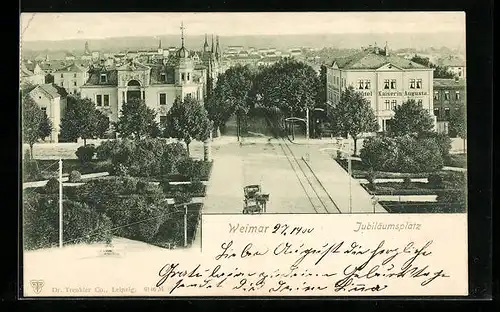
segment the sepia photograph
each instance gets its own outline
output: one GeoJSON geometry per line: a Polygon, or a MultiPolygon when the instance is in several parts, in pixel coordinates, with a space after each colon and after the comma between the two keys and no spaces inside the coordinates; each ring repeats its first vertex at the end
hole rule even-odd
{"type": "MultiPolygon", "coordinates": [[[[467,122],[465,12],[445,12],[157,13],[22,13],[20,25],[20,102],[22,123],[22,238],[25,296],[172,295],[158,290],[168,277],[182,295],[253,295],[247,290],[259,286],[258,295],[300,295],[316,289],[319,295],[331,287],[334,295],[407,294],[432,295],[433,291],[465,294],[467,289],[467,122]],[[276,270],[282,261],[269,258],[292,253],[292,241],[304,244],[293,252],[309,259],[321,254],[314,267],[331,253],[362,257],[369,250],[373,255],[357,270],[362,271],[368,262],[403,263],[399,273],[377,273],[371,268],[331,282],[333,286],[290,286],[265,286],[263,282],[237,281],[237,286],[219,286],[225,281],[212,270],[213,286],[192,267],[206,263],[232,258],[231,248],[241,245],[236,257],[242,267],[276,270]],[[99,273],[82,273],[74,285],[66,271],[85,266],[90,271],[103,265],[116,273],[103,273],[114,286],[106,287],[99,273]],[[454,254],[458,263],[447,272],[423,262],[417,266],[414,257],[438,266],[454,254]],[[401,277],[368,287],[367,274],[401,277]],[[186,260],[184,279],[176,280],[174,259],[186,260]],[[208,283],[188,288],[185,273],[208,283]],[[332,237],[344,232],[343,242],[321,244],[321,240],[332,237]],[[141,266],[133,277],[119,273],[129,269],[127,263],[141,266]],[[285,242],[266,236],[280,233],[291,241],[285,242]],[[440,279],[457,286],[445,289],[438,284],[440,279]],[[320,249],[301,247],[307,242],[316,242],[320,249]],[[428,238],[442,231],[441,240],[428,238]],[[152,277],[141,276],[150,266],[152,277]],[[437,284],[431,292],[424,287],[431,283],[437,284]],[[440,245],[440,251],[425,251],[440,245]],[[251,236],[255,241],[242,240],[251,236]]],[[[344,255],[339,272],[353,264],[344,255]]],[[[288,269],[297,273],[303,257],[288,269]]],[[[324,280],[341,273],[322,273],[324,280]]]]}

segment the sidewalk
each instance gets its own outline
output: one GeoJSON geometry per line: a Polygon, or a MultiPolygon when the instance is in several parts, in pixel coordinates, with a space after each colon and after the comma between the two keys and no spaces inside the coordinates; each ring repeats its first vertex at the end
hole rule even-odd
{"type": "MultiPolygon", "coordinates": [[[[310,160],[309,164],[342,213],[349,213],[349,199],[351,193],[352,209],[352,213],[373,213],[374,209],[372,201],[372,197],[361,185],[357,180],[353,178],[333,159],[326,153],[318,152],[310,154],[310,160]],[[349,180],[351,186],[349,189],[349,180]]],[[[378,202],[375,206],[375,212],[380,213],[385,213],[387,212],[378,202]]]]}
{"type": "Polygon", "coordinates": [[[214,161],[210,180],[208,184],[203,211],[204,214],[211,213],[241,213],[243,206],[242,200],[243,196],[243,166],[241,157],[236,155],[225,155],[221,157],[217,155],[213,155],[214,161]]]}
{"type": "MultiPolygon", "coordinates": [[[[27,188],[40,187],[45,186],[48,181],[49,180],[45,180],[41,181],[27,182],[23,183],[23,189],[27,188]]],[[[99,173],[94,173],[81,175],[81,179],[86,179],[100,177],[108,176],[110,174],[107,172],[101,172],[99,173]]],[[[67,182],[69,178],[70,177],[62,177],[62,182],[67,182]]]]}

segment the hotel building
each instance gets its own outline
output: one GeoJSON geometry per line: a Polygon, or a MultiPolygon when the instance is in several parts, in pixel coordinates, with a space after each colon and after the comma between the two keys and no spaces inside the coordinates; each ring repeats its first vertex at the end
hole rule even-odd
{"type": "Polygon", "coordinates": [[[416,63],[401,57],[390,54],[386,43],[385,48],[371,47],[349,56],[337,59],[327,68],[327,106],[334,106],[339,104],[342,92],[350,86],[363,95],[374,111],[379,127],[379,131],[386,131],[388,122],[394,115],[394,108],[412,98],[433,116],[433,69],[416,63]]]}

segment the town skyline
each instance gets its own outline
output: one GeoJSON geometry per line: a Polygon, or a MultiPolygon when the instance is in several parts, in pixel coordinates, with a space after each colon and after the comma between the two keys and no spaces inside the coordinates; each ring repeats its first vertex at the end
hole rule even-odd
{"type": "Polygon", "coordinates": [[[180,27],[183,22],[185,36],[199,36],[207,33],[222,36],[254,36],[344,34],[400,34],[454,32],[465,34],[465,12],[400,12],[396,14],[388,12],[341,12],[277,13],[258,13],[25,13],[21,14],[21,41],[27,42],[78,40],[93,40],[126,37],[180,35],[180,27]]]}

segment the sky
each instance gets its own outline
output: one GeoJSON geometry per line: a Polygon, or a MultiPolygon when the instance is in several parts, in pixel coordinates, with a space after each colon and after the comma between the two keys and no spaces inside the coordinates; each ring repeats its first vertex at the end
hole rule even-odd
{"type": "Polygon", "coordinates": [[[137,36],[153,36],[173,34],[179,34],[181,22],[183,22],[186,36],[213,33],[223,36],[254,35],[315,34],[348,33],[423,33],[456,31],[465,33],[465,13],[461,12],[346,12],[260,13],[21,13],[21,36],[23,41],[63,40],[74,39],[102,39],[112,37],[137,36]]]}

